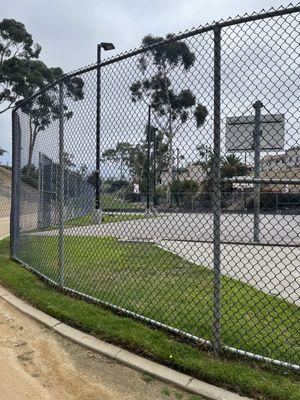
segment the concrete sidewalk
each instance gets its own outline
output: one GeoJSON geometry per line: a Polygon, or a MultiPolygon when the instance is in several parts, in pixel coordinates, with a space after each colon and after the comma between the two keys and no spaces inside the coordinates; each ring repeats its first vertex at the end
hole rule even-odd
{"type": "Polygon", "coordinates": [[[0,238],[5,236],[9,234],[10,230],[10,217],[6,217],[4,218],[0,218],[0,238]]]}
{"type": "MultiPolygon", "coordinates": [[[[268,294],[274,295],[300,306],[299,292],[300,293],[300,247],[260,246],[233,244],[221,244],[221,274],[225,275],[248,284],[268,294]]],[[[157,244],[167,250],[195,264],[204,266],[211,269],[213,268],[213,243],[197,243],[174,241],[161,241],[157,244]]]]}
{"type": "MultiPolygon", "coordinates": [[[[78,236],[97,236],[102,237],[113,236],[122,239],[153,241],[168,240],[202,242],[209,242],[213,240],[213,215],[208,213],[172,213],[166,214],[166,213],[153,218],[149,218],[95,225],[71,227],[64,230],[65,235],[78,236]]],[[[260,217],[260,244],[267,244],[275,246],[282,245],[287,245],[300,246],[300,215],[262,215],[260,217]]],[[[221,214],[221,242],[241,243],[248,244],[253,242],[253,215],[241,214],[221,214]]],[[[58,234],[55,230],[37,233],[48,236],[58,234]]]]}

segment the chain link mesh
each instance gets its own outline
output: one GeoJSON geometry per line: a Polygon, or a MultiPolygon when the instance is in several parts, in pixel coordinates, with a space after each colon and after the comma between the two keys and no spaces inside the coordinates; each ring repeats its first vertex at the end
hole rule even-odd
{"type": "Polygon", "coordinates": [[[156,43],[155,37],[146,37],[147,47],[120,56],[71,74],[33,97],[22,102],[13,113],[14,157],[13,257],[55,284],[86,297],[205,344],[298,369],[299,365],[300,159],[299,132],[299,6],[217,23],[156,43]],[[97,98],[100,111],[97,117],[97,98]]]}
{"type": "Polygon", "coordinates": [[[10,214],[11,202],[11,186],[1,182],[0,180],[0,218],[8,218],[10,214]]]}

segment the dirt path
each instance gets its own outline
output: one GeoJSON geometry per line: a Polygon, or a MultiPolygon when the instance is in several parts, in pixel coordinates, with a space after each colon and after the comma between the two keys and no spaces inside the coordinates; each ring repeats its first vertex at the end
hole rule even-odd
{"type": "Polygon", "coordinates": [[[75,344],[61,337],[18,311],[4,301],[0,299],[0,399],[11,400],[117,400],[121,400],[198,399],[176,388],[153,379],[107,358],[86,350],[75,344]]]}

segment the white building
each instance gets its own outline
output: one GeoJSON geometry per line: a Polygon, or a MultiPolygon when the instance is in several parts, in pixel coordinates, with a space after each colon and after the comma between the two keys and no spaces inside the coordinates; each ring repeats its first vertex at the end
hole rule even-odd
{"type": "Polygon", "coordinates": [[[296,146],[298,147],[291,148],[286,151],[284,157],[285,165],[289,167],[300,167],[300,146],[296,146]]]}
{"type": "Polygon", "coordinates": [[[177,171],[176,169],[173,169],[172,173],[172,177],[169,171],[165,171],[161,174],[161,178],[160,185],[165,186],[167,186],[171,184],[173,180],[179,179],[177,180],[181,181],[190,180],[196,182],[199,186],[202,184],[206,177],[206,173],[201,165],[199,165],[191,164],[185,168],[181,168],[177,171]]]}
{"type": "Polygon", "coordinates": [[[275,167],[281,167],[285,166],[285,154],[278,154],[274,155],[267,155],[261,158],[261,168],[264,170],[272,169],[275,167]]]}
{"type": "MultiPolygon", "coordinates": [[[[267,155],[262,158],[261,163],[261,177],[264,178],[289,179],[300,179],[300,146],[297,147],[293,147],[285,151],[285,153],[280,154],[271,156],[267,155]]],[[[300,192],[300,184],[289,184],[287,185],[279,183],[281,184],[270,184],[263,186],[268,190],[272,191],[285,192],[300,192]]]]}
{"type": "Polygon", "coordinates": [[[296,146],[298,147],[293,147],[285,151],[285,153],[273,155],[267,155],[261,158],[261,168],[264,170],[272,169],[275,167],[283,168],[286,167],[292,168],[296,167],[300,167],[300,146],[296,146]]]}

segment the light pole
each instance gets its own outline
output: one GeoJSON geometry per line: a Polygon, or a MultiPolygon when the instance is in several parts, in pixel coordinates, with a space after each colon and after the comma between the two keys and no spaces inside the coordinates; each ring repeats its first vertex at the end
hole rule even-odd
{"type": "Polygon", "coordinates": [[[147,134],[147,205],[146,210],[147,208],[147,213],[150,213],[150,186],[151,170],[150,161],[151,145],[151,141],[153,141],[153,166],[152,164],[153,170],[153,211],[154,213],[157,204],[156,195],[156,151],[157,153],[156,138],[157,140],[156,134],[157,128],[151,127],[151,109],[154,105],[150,104],[148,106],[148,111],[147,134]]]}
{"type": "Polygon", "coordinates": [[[150,212],[150,156],[151,136],[151,105],[148,105],[148,113],[147,132],[147,198],[146,213],[149,214],[150,212]]]}
{"type": "Polygon", "coordinates": [[[179,176],[179,159],[180,157],[179,148],[176,148],[176,178],[178,182],[179,176]]]}
{"type": "Polygon", "coordinates": [[[153,130],[153,204],[154,212],[155,212],[157,204],[156,191],[156,179],[157,181],[156,171],[157,165],[156,167],[157,161],[156,163],[157,153],[157,137],[156,133],[157,129],[155,127],[153,130]]]}
{"type": "Polygon", "coordinates": [[[106,42],[102,42],[97,45],[97,87],[96,110],[96,190],[95,197],[96,195],[95,202],[95,223],[101,223],[102,219],[102,213],[100,197],[100,147],[100,118],[101,96],[101,51],[102,47],[105,51],[107,51],[115,49],[115,46],[111,43],[106,42]]]}
{"type": "Polygon", "coordinates": [[[261,142],[260,144],[261,138],[261,110],[263,106],[262,102],[256,101],[253,105],[255,112],[255,124],[253,137],[254,139],[253,143],[254,151],[254,177],[258,180],[255,184],[254,197],[254,242],[259,242],[260,238],[260,181],[259,183],[260,175],[260,156],[261,142]]]}

